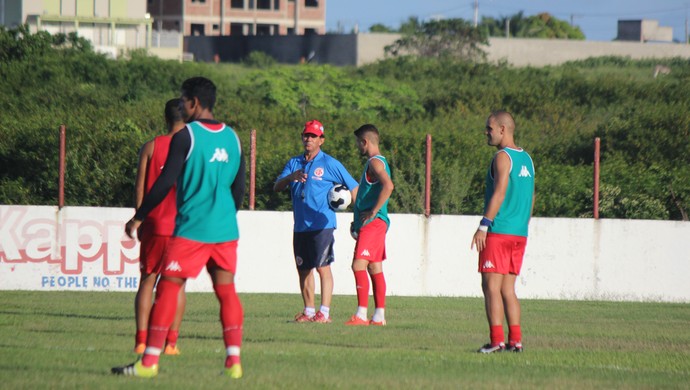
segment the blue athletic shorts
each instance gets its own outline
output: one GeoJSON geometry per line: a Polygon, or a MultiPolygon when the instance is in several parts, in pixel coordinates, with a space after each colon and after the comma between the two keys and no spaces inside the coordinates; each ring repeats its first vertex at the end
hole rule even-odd
{"type": "Polygon", "coordinates": [[[301,270],[305,270],[327,266],[334,262],[334,253],[333,249],[334,241],[334,229],[330,228],[321,230],[302,232],[294,232],[293,239],[293,248],[296,266],[301,270]]]}

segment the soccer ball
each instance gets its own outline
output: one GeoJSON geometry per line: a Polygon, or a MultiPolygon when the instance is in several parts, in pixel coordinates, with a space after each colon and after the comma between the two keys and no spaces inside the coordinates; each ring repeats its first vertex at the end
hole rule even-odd
{"type": "Polygon", "coordinates": [[[348,188],[341,184],[336,184],[329,190],[328,195],[328,203],[331,208],[336,211],[342,211],[346,209],[351,203],[351,194],[348,188]]]}

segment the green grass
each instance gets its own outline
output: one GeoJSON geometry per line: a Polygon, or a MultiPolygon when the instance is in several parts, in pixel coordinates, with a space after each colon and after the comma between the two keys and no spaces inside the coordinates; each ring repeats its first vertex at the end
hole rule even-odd
{"type": "Polygon", "coordinates": [[[687,388],[690,381],[690,304],[522,300],[525,353],[482,355],[474,351],[489,338],[481,298],[432,298],[388,297],[387,313],[388,327],[347,327],[342,324],[354,310],[355,297],[335,296],[333,305],[334,321],[331,325],[289,323],[299,309],[301,300],[298,295],[264,294],[241,294],[245,312],[245,335],[242,353],[245,376],[237,382],[219,376],[224,358],[216,298],[212,293],[190,293],[179,343],[182,355],[174,357],[162,356],[160,376],[152,380],[112,376],[109,367],[133,362],[133,293],[1,291],[0,296],[0,387],[7,389],[34,388],[124,388],[195,389],[236,388],[327,389],[378,388],[382,389],[513,388],[583,389],[602,388],[687,388]]]}

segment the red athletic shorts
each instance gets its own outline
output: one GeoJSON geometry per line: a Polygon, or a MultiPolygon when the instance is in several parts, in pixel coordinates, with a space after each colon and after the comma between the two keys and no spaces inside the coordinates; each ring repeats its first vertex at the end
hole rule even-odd
{"type": "Polygon", "coordinates": [[[143,234],[140,240],[140,271],[145,274],[160,273],[161,271],[165,249],[171,238],[170,236],[164,236],[149,234],[143,234]]]}
{"type": "Polygon", "coordinates": [[[204,243],[187,239],[180,237],[172,237],[166,250],[164,257],[164,262],[165,266],[161,274],[165,276],[184,278],[196,278],[205,266],[208,268],[214,265],[235,275],[236,269],[238,240],[220,243],[204,243]]]}
{"type": "Polygon", "coordinates": [[[360,228],[355,248],[354,255],[354,260],[361,259],[371,262],[381,262],[386,259],[385,242],[385,238],[387,229],[387,225],[381,218],[375,218],[373,221],[360,228]]]}
{"type": "Polygon", "coordinates": [[[478,271],[482,273],[487,273],[512,274],[519,275],[522,265],[527,239],[528,237],[493,233],[488,233],[486,241],[486,246],[479,254],[479,260],[478,271]]]}

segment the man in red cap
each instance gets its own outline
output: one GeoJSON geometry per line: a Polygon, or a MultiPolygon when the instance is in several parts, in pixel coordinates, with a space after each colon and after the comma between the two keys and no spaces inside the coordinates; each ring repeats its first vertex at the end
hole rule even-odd
{"type": "Polygon", "coordinates": [[[330,323],[330,306],[333,290],[333,278],[330,265],[334,260],[334,231],[336,227],[335,211],[328,206],[328,192],[336,184],[343,184],[351,191],[352,199],[356,198],[358,184],[338,160],[320,150],[325,140],[323,126],[317,119],[306,123],[301,135],[304,152],[290,159],[274,184],[274,191],[282,191],[289,187],[292,198],[294,223],[293,244],[294,257],[299,276],[301,293],[304,305],[304,310],[296,315],[295,321],[300,323],[305,322],[330,323]],[[321,285],[321,308],[316,312],[315,303],[315,289],[314,268],[319,274],[321,285]]]}

